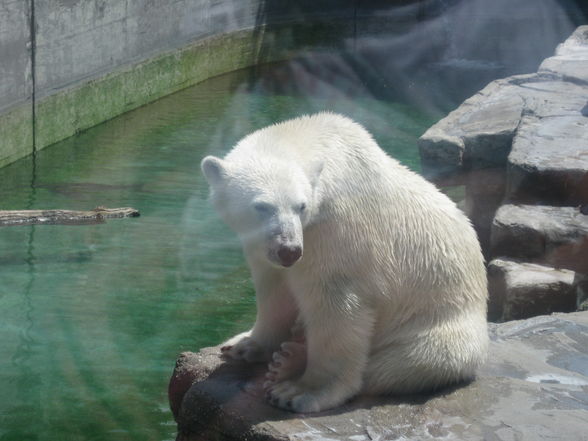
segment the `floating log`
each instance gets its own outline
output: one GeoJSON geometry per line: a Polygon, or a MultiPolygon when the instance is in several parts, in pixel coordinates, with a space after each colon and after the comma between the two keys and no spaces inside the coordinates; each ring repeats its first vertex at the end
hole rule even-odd
{"type": "Polygon", "coordinates": [[[133,208],[126,207],[109,209],[104,207],[98,207],[89,211],[77,211],[56,209],[52,210],[0,210],[0,226],[11,226],[41,224],[58,225],[84,225],[105,223],[106,219],[114,218],[137,217],[140,215],[139,211],[133,208]]]}

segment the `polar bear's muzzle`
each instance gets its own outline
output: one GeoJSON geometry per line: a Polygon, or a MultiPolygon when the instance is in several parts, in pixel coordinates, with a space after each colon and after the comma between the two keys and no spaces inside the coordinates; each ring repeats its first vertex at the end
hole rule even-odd
{"type": "Polygon", "coordinates": [[[285,267],[290,267],[300,259],[302,255],[302,248],[299,246],[283,246],[278,249],[277,254],[280,264],[285,267]]]}
{"type": "Polygon", "coordinates": [[[276,216],[270,231],[268,246],[268,257],[270,261],[277,265],[284,267],[290,267],[300,260],[303,254],[302,226],[299,218],[295,216],[276,216]]]}

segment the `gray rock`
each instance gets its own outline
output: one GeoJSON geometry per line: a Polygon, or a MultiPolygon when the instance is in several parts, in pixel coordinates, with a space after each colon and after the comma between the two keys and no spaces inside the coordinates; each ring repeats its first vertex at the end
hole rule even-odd
{"type": "Polygon", "coordinates": [[[574,282],[575,273],[569,270],[559,269],[532,263],[525,263],[502,259],[495,259],[488,265],[489,291],[490,296],[489,307],[490,319],[503,321],[523,319],[554,312],[570,312],[576,310],[577,297],[574,282]]]}
{"type": "Polygon", "coordinates": [[[424,175],[433,179],[453,173],[505,164],[508,157],[507,198],[512,201],[527,203],[536,202],[558,205],[588,204],[588,26],[581,26],[558,49],[555,56],[545,60],[538,73],[511,77],[493,82],[432,127],[418,140],[424,175]]]}
{"type": "Polygon", "coordinates": [[[182,353],[170,383],[170,402],[178,423],[178,441],[226,440],[303,441],[437,440],[511,440],[532,441],[553,439],[575,441],[585,440],[588,417],[588,312],[536,317],[529,320],[490,325],[491,341],[488,360],[473,383],[445,390],[434,395],[399,397],[361,397],[337,409],[319,414],[301,415],[280,411],[264,403],[258,390],[258,377],[263,374],[263,367],[222,361],[217,348],[209,348],[197,353],[182,353]]]}
{"type": "Polygon", "coordinates": [[[580,26],[565,42],[559,45],[554,56],[543,61],[539,68],[539,73],[548,73],[561,78],[567,81],[588,84],[588,26],[580,26]]]}
{"type": "Polygon", "coordinates": [[[506,256],[514,258],[543,262],[558,268],[566,268],[583,273],[588,273],[588,215],[582,214],[578,207],[562,207],[519,205],[503,205],[497,211],[492,224],[491,237],[491,256],[506,256]]]}
{"type": "Polygon", "coordinates": [[[467,100],[463,104],[424,133],[418,142],[424,175],[434,177],[459,170],[463,167],[479,168],[504,164],[511,148],[512,139],[519,122],[524,103],[519,94],[518,87],[507,80],[494,81],[481,91],[467,100]]]}
{"type": "Polygon", "coordinates": [[[507,184],[506,196],[508,200],[524,203],[539,203],[558,205],[576,205],[588,203],[588,118],[581,113],[588,100],[588,86],[579,86],[572,83],[546,81],[526,84],[529,89],[525,98],[526,102],[525,114],[520,123],[512,144],[512,151],[508,157],[507,184]]]}
{"type": "Polygon", "coordinates": [[[538,202],[571,205],[588,203],[588,119],[585,115],[588,101],[588,85],[581,85],[535,74],[514,77],[493,82],[427,131],[419,140],[419,149],[424,174],[431,178],[472,169],[492,167],[508,163],[507,197],[511,200],[521,202],[538,202]]]}

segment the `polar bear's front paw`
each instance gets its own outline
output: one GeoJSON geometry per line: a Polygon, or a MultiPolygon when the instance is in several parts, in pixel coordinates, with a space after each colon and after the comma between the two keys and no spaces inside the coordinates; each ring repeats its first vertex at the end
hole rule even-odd
{"type": "Polygon", "coordinates": [[[229,344],[221,347],[221,351],[222,355],[235,360],[243,360],[249,362],[258,362],[265,361],[269,358],[268,351],[266,350],[258,343],[250,337],[245,337],[233,345],[229,344]]]}
{"type": "Polygon", "coordinates": [[[268,366],[268,371],[265,376],[264,389],[269,390],[274,384],[301,376],[304,372],[306,365],[306,344],[292,341],[288,341],[281,344],[279,351],[273,353],[272,357],[272,361],[268,366]]]}
{"type": "Polygon", "coordinates": [[[318,397],[315,392],[309,390],[299,381],[284,381],[270,387],[266,393],[266,398],[272,405],[286,410],[303,413],[312,412],[317,412],[322,410],[318,397]]]}

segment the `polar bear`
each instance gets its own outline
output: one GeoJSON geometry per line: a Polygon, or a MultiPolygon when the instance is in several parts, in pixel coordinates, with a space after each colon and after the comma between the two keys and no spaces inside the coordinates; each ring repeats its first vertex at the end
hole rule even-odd
{"type": "Polygon", "coordinates": [[[240,238],[256,290],[257,316],[253,329],[228,341],[221,349],[226,356],[253,362],[270,361],[266,384],[268,400],[278,407],[298,412],[316,412],[339,405],[357,394],[402,394],[426,391],[472,378],[485,357],[488,341],[486,315],[487,285],[485,268],[477,236],[465,215],[437,188],[387,155],[364,128],[341,114],[321,113],[282,122],[259,130],[245,137],[222,159],[208,155],[200,165],[210,187],[212,203],[224,221],[240,238]],[[292,329],[296,323],[303,336],[292,339],[292,329]]]}

